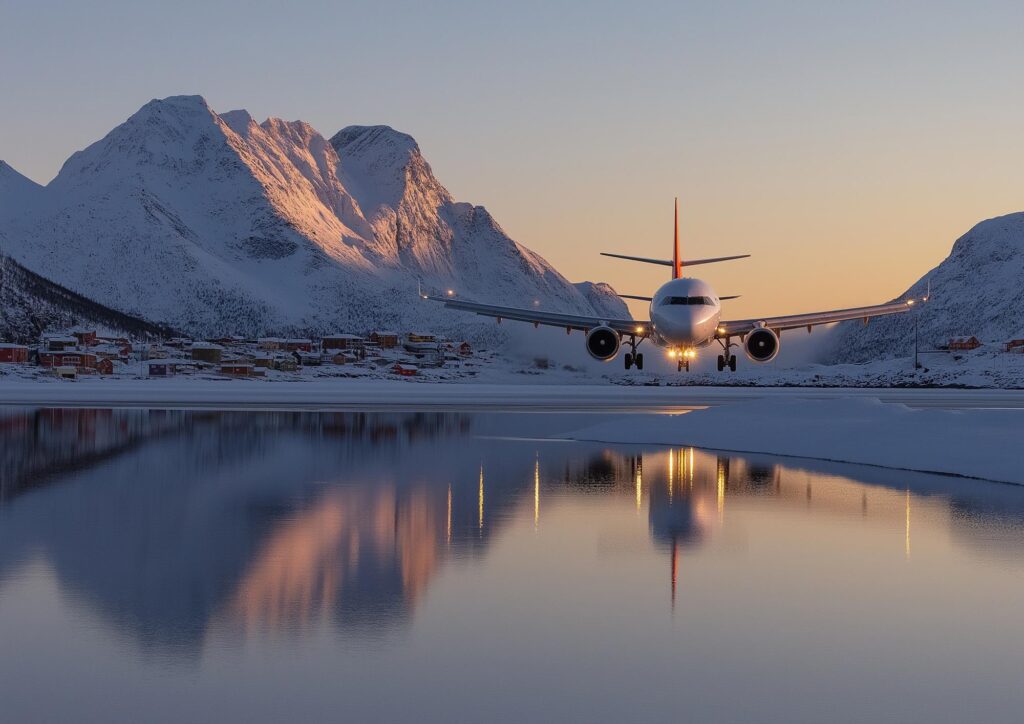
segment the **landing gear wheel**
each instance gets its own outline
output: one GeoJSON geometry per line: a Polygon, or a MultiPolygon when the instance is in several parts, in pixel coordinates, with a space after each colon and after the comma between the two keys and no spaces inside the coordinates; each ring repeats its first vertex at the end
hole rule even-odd
{"type": "Polygon", "coordinates": [[[633,355],[630,353],[626,353],[624,356],[624,364],[626,371],[632,368],[633,362],[633,355]]]}
{"type": "Polygon", "coordinates": [[[634,361],[635,365],[638,370],[643,370],[643,366],[644,360],[642,352],[635,355],[634,361]]]}
{"type": "Polygon", "coordinates": [[[736,372],[737,358],[735,355],[731,355],[728,361],[728,366],[731,371],[736,372]]]}
{"type": "Polygon", "coordinates": [[[719,355],[717,358],[717,368],[719,372],[723,371],[726,366],[726,361],[724,355],[719,355]]]}

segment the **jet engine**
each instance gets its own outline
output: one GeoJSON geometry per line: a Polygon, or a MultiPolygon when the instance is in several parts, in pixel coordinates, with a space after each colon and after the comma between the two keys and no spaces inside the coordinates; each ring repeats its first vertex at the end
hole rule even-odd
{"type": "Polygon", "coordinates": [[[598,326],[588,331],[586,338],[586,347],[589,354],[594,358],[603,361],[609,361],[615,357],[620,347],[620,335],[608,326],[598,326]]]}
{"type": "Polygon", "coordinates": [[[743,340],[743,348],[748,358],[753,362],[764,363],[773,360],[779,352],[780,342],[778,335],[768,327],[760,327],[748,333],[743,340]]]}

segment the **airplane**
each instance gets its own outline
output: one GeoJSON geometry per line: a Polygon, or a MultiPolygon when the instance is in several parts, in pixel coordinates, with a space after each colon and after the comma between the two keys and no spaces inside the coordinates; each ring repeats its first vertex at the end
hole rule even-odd
{"type": "Polygon", "coordinates": [[[766,363],[776,359],[780,349],[780,334],[787,330],[805,328],[810,332],[814,326],[861,318],[866,325],[870,318],[908,312],[916,300],[910,299],[877,305],[802,314],[730,320],[722,320],[722,301],[737,298],[733,296],[717,296],[709,284],[699,279],[683,276],[682,268],[747,258],[749,254],[701,259],[683,260],[680,253],[678,197],[675,201],[674,251],[672,260],[657,259],[603,252],[603,256],[671,267],[671,278],[650,297],[620,294],[622,298],[641,300],[650,302],[649,320],[613,319],[597,316],[576,315],[480,303],[459,299],[451,289],[443,296],[421,294],[422,298],[443,303],[447,308],[496,318],[499,323],[504,319],[563,328],[570,334],[574,329],[585,332],[585,348],[592,358],[608,362],[616,357],[624,341],[631,349],[624,356],[625,368],[644,369],[644,355],[636,350],[645,339],[667,350],[669,358],[677,360],[677,371],[688,370],[699,349],[718,343],[724,352],[718,356],[718,370],[736,371],[737,358],[730,350],[739,346],[753,363],[766,363]]]}

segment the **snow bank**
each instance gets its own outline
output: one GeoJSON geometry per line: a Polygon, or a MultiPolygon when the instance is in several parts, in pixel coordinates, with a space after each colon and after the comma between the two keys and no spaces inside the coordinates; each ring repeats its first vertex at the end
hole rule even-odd
{"type": "Polygon", "coordinates": [[[900,404],[883,403],[879,399],[845,398],[828,400],[782,399],[747,401],[682,414],[628,419],[587,427],[569,435],[570,439],[622,443],[654,443],[813,458],[974,477],[1024,485],[1024,466],[1021,445],[1024,440],[1024,411],[983,409],[965,410],[912,409],[900,404]]]}

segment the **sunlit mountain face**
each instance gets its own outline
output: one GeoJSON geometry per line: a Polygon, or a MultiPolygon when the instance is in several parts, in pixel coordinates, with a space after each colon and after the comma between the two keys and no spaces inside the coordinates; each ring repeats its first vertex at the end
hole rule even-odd
{"type": "MultiPolygon", "coordinates": [[[[1024,499],[1000,486],[960,487],[951,479],[803,462],[797,467],[777,460],[681,448],[633,448],[536,440],[536,432],[553,419],[457,414],[256,413],[118,410],[6,410],[1,418],[0,594],[30,566],[45,565],[72,605],[99,617],[144,651],[193,658],[213,641],[309,636],[326,629],[352,639],[403,636],[446,572],[454,579],[502,564],[511,551],[528,548],[530,538],[556,525],[555,545],[569,545],[591,534],[581,510],[644,531],[638,545],[660,570],[655,586],[668,603],[683,597],[688,560],[704,551],[748,546],[741,520],[755,510],[766,516],[810,515],[817,526],[845,525],[854,520],[892,531],[895,554],[910,557],[914,549],[915,515],[947,528],[950,539],[973,555],[988,557],[992,539],[1020,552],[1024,499]]],[[[613,535],[601,550],[625,546],[613,535]]]]}

